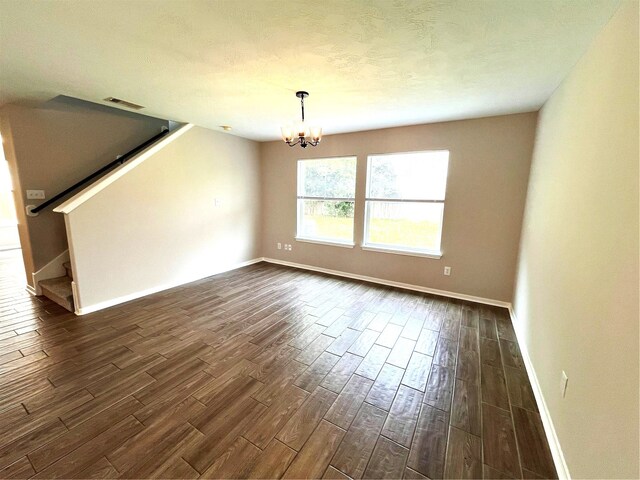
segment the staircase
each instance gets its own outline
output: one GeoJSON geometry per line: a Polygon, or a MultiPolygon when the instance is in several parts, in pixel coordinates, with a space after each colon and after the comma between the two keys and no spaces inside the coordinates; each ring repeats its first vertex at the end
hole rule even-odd
{"type": "Polygon", "coordinates": [[[66,261],[63,265],[67,275],[51,279],[40,281],[39,284],[43,295],[71,312],[74,312],[74,304],[71,284],[73,277],[70,263],[66,261]]]}
{"type": "MultiPolygon", "coordinates": [[[[43,210],[66,199],[65,203],[54,208],[54,212],[64,213],[66,223],[68,212],[64,207],[77,200],[77,197],[69,197],[81,188],[85,188],[88,184],[100,181],[107,175],[115,175],[111,181],[126,173],[127,169],[119,169],[126,162],[148,151],[150,156],[154,152],[149,150],[170,134],[168,126],[163,126],[160,132],[123,155],[118,155],[118,157],[78,182],[37,206],[31,205],[25,206],[28,217],[35,217],[43,210]]],[[[70,263],[66,262],[62,264],[66,272],[64,276],[49,278],[53,275],[60,275],[62,271],[60,265],[63,260],[58,258],[66,253],[68,258],[69,252],[62,252],[59,256],[53,259],[38,271],[33,273],[38,292],[69,311],[75,313],[76,309],[73,303],[80,303],[79,285],[75,285],[78,298],[75,302],[72,288],[73,276],[70,263]]],[[[193,124],[187,124],[180,127],[178,137],[191,128],[193,124]]]]}

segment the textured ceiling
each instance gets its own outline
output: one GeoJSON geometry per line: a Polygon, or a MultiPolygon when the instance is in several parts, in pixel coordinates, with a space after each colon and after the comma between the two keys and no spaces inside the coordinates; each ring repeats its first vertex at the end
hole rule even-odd
{"type": "Polygon", "coordinates": [[[537,110],[551,94],[619,4],[619,0],[336,0],[305,1],[267,0],[66,0],[62,1],[0,0],[0,104],[43,100],[61,94],[97,102],[110,95],[146,106],[142,113],[214,128],[231,124],[236,135],[259,140],[278,139],[280,125],[299,117],[299,102],[293,93],[302,88],[312,93],[306,103],[309,122],[323,125],[325,134],[537,110]]]}

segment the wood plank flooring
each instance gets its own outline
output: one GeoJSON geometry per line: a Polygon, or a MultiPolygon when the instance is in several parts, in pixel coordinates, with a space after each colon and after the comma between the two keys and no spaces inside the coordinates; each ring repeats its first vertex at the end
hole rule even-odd
{"type": "Polygon", "coordinates": [[[262,263],[186,285],[90,315],[76,317],[51,302],[26,294],[18,251],[0,253],[0,478],[471,478],[555,478],[556,473],[507,310],[354,281],[262,263]]]}

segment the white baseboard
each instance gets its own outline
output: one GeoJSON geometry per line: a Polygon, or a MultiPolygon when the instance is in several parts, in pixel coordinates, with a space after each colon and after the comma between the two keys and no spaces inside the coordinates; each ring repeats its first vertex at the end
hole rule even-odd
{"type": "Polygon", "coordinates": [[[232,266],[210,272],[204,275],[199,275],[192,278],[183,278],[176,281],[136,292],[95,304],[87,306],[79,306],[78,286],[72,281],[72,286],[74,295],[75,311],[75,315],[84,315],[108,308],[120,304],[146,296],[205,278],[222,273],[230,271],[257,263],[263,261],[263,258],[257,258],[239,263],[232,266]]]}
{"type": "Polygon", "coordinates": [[[39,286],[39,282],[49,279],[64,276],[66,272],[63,266],[63,262],[68,262],[70,258],[69,250],[67,249],[53,259],[43,267],[37,271],[32,273],[32,277],[36,296],[37,295],[42,295],[42,292],[39,286]]]}
{"type": "Polygon", "coordinates": [[[559,480],[570,480],[571,478],[569,470],[549,411],[530,357],[527,348],[523,333],[520,330],[518,321],[512,306],[508,306],[511,319],[516,335],[522,358],[538,405],[546,436],[552,455],[559,480]]]}
{"type": "Polygon", "coordinates": [[[277,264],[297,268],[329,274],[342,277],[365,281],[378,284],[395,287],[452,298],[506,308],[510,308],[511,304],[507,302],[448,291],[440,290],[422,286],[403,283],[341,271],[334,270],[308,265],[274,259],[265,257],[263,260],[269,263],[277,264]]]}
{"type": "Polygon", "coordinates": [[[26,291],[30,294],[34,296],[37,296],[37,293],[35,288],[28,284],[25,287],[26,291]]]}
{"type": "Polygon", "coordinates": [[[78,297],[79,297],[77,289],[77,285],[74,280],[71,283],[72,294],[72,298],[74,310],[74,314],[78,315],[82,315],[82,313],[79,313],[78,302],[78,297]]]}

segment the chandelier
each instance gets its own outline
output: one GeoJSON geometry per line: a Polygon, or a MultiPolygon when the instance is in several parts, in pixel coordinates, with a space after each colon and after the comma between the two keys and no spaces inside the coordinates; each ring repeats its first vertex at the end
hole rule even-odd
{"type": "Polygon", "coordinates": [[[295,125],[290,125],[281,127],[282,137],[286,144],[292,147],[299,144],[303,149],[310,145],[315,147],[320,143],[322,135],[322,127],[312,127],[308,128],[305,124],[304,109],[304,99],[309,96],[309,93],[305,91],[296,91],[296,97],[300,98],[301,106],[301,122],[295,125]]]}

